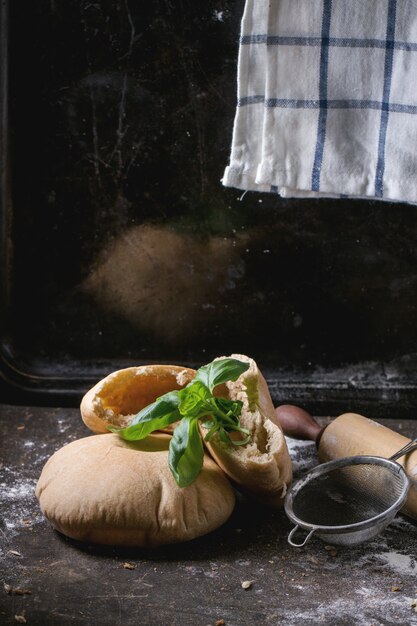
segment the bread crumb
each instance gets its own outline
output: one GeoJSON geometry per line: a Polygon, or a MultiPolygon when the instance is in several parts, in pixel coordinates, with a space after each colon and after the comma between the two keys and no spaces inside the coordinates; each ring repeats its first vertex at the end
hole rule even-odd
{"type": "Polygon", "coordinates": [[[125,569],[133,570],[136,569],[136,564],[130,563],[131,562],[126,562],[124,563],[123,563],[122,567],[125,569]]]}
{"type": "Polygon", "coordinates": [[[253,581],[248,580],[241,582],[241,587],[244,589],[248,589],[252,587],[253,581]]]}
{"type": "Polygon", "coordinates": [[[176,380],[178,384],[182,387],[184,386],[191,381],[193,377],[190,373],[190,372],[185,369],[184,369],[176,375],[176,380]]]}
{"type": "Polygon", "coordinates": [[[5,592],[9,594],[10,595],[31,595],[32,593],[33,592],[29,589],[19,588],[18,587],[14,588],[10,585],[6,583],[3,585],[5,592]]]}
{"type": "Polygon", "coordinates": [[[320,562],[314,555],[308,555],[307,558],[309,561],[317,565],[321,563],[320,562]]]}
{"type": "Polygon", "coordinates": [[[15,550],[10,550],[6,553],[9,554],[14,555],[20,557],[24,556],[19,552],[15,550]]]}
{"type": "Polygon", "coordinates": [[[225,621],[224,619],[220,619],[215,622],[215,626],[223,626],[225,625],[225,621]]]}
{"type": "Polygon", "coordinates": [[[391,589],[392,592],[397,592],[401,591],[401,588],[397,586],[392,586],[391,589]]]}
{"type": "Polygon", "coordinates": [[[17,614],[13,616],[15,617],[14,618],[15,622],[22,624],[26,624],[27,622],[27,621],[23,614],[17,614]]]}

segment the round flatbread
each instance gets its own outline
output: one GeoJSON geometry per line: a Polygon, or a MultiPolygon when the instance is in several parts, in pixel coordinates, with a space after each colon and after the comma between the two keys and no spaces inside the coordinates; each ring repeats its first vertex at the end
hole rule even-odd
{"type": "Polygon", "coordinates": [[[216,464],[206,455],[203,469],[195,481],[186,488],[177,487],[168,465],[167,438],[152,438],[137,442],[127,442],[115,434],[91,436],[69,443],[55,453],[47,462],[43,469],[36,488],[36,492],[42,512],[55,529],[71,538],[87,542],[113,545],[149,547],[190,540],[210,532],[222,525],[229,517],[235,505],[235,496],[230,483],[216,464]]]}

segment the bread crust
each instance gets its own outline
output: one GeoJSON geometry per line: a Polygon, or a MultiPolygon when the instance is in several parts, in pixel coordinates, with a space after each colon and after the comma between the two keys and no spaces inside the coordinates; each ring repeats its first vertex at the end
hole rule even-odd
{"type": "Polygon", "coordinates": [[[190,540],[210,532],[224,523],[232,513],[235,503],[234,493],[230,483],[217,465],[206,455],[203,468],[196,480],[185,489],[177,486],[168,466],[168,453],[166,449],[149,451],[149,441],[139,442],[126,442],[115,434],[90,436],[69,443],[56,452],[48,461],[44,467],[36,487],[36,493],[42,512],[56,530],[73,539],[101,544],[125,546],[150,547],[190,540]]]}

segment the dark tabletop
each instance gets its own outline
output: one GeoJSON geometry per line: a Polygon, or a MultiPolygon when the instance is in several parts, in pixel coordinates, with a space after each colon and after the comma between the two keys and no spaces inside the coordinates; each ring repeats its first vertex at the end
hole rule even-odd
{"type": "MultiPolygon", "coordinates": [[[[349,548],[332,548],[316,537],[303,549],[292,548],[286,541],[291,526],[283,510],[275,511],[260,508],[240,499],[231,518],[222,528],[197,540],[152,551],[98,547],[69,540],[52,529],[39,510],[34,489],[43,466],[51,454],[65,444],[90,433],[81,421],[78,409],[32,407],[0,405],[1,464],[0,469],[0,563],[1,579],[0,624],[70,624],[110,626],[133,624],[210,626],[217,623],[229,626],[246,626],[250,624],[284,624],[291,626],[320,624],[369,626],[417,624],[417,614],[412,605],[417,596],[417,524],[401,515],[380,535],[365,544],[349,548]],[[246,580],[252,583],[246,590],[242,585],[246,580]]],[[[288,440],[296,477],[317,462],[313,443],[288,440]]],[[[417,422],[383,420],[384,424],[410,436],[417,436],[417,422]]]]}

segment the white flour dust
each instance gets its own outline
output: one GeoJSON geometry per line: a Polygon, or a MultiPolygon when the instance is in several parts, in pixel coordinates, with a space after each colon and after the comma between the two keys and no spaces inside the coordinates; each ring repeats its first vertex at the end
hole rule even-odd
{"type": "MultiPolygon", "coordinates": [[[[360,584],[356,589],[346,597],[335,596],[326,598],[327,600],[318,606],[310,609],[304,607],[296,610],[292,607],[288,611],[284,609],[269,617],[279,618],[288,626],[298,626],[302,624],[313,626],[320,624],[333,624],[338,623],[355,624],[355,626],[381,626],[385,624],[417,624],[417,617],[411,605],[413,598],[405,597],[400,594],[389,593],[384,589],[368,588],[360,584]]],[[[296,585],[297,592],[302,593],[301,589],[296,585]]]]}
{"type": "Polygon", "coordinates": [[[317,450],[314,442],[305,440],[300,440],[285,436],[287,446],[292,462],[293,470],[296,477],[299,475],[304,473],[318,464],[317,450]]]}
{"type": "MultiPolygon", "coordinates": [[[[382,626],[382,624],[416,624],[415,612],[411,608],[411,598],[398,595],[373,588],[359,587],[355,593],[357,599],[354,603],[355,609],[355,626],[382,626]],[[400,615],[408,621],[398,621],[400,615]],[[383,622],[379,620],[377,616],[383,616],[383,622]]],[[[285,615],[283,622],[288,626],[298,626],[301,624],[312,625],[339,623],[339,620],[350,620],[342,623],[352,623],[352,610],[353,602],[352,598],[335,597],[311,609],[301,609],[295,612],[293,608],[285,615]]]]}
{"type": "Polygon", "coordinates": [[[415,534],[417,539],[417,522],[412,522],[407,519],[401,515],[399,515],[390,523],[390,527],[398,528],[398,529],[406,531],[415,534]]]}
{"type": "Polygon", "coordinates": [[[2,499],[11,501],[15,501],[20,500],[32,495],[36,482],[35,480],[31,479],[27,480],[23,480],[18,483],[8,487],[5,482],[0,483],[0,485],[4,491],[2,495],[2,499]]]}
{"type": "Polygon", "coordinates": [[[27,528],[42,521],[43,517],[38,507],[34,503],[36,499],[35,490],[37,480],[35,479],[21,477],[17,471],[10,468],[3,468],[1,472],[0,485],[0,506],[3,512],[3,516],[0,522],[0,532],[4,537],[7,540],[14,536],[23,528],[27,528]]]}
{"type": "Polygon", "coordinates": [[[394,551],[389,551],[376,556],[378,556],[390,569],[392,569],[399,574],[409,576],[417,576],[417,570],[416,561],[414,557],[406,554],[402,554],[398,552],[394,551]]]}

